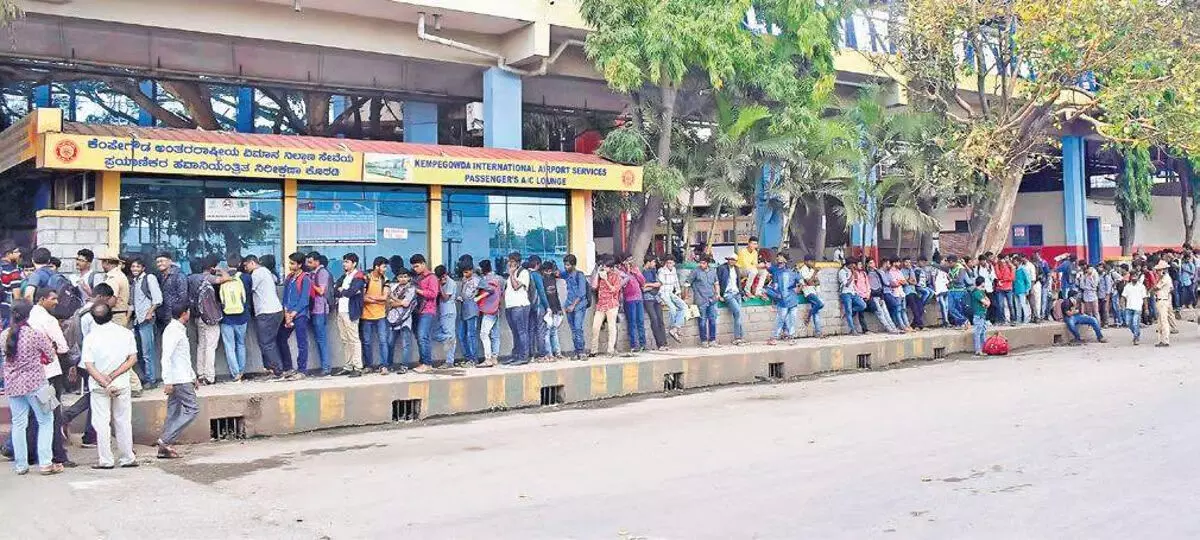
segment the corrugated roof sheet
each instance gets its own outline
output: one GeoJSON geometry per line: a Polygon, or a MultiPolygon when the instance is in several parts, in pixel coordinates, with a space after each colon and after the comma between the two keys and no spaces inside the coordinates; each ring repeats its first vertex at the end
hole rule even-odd
{"type": "Polygon", "coordinates": [[[157,128],[122,125],[63,122],[63,133],[89,136],[169,140],[282,148],[361,152],[368,153],[417,155],[505,160],[560,162],[587,164],[606,164],[611,163],[596,155],[566,152],[514,150],[504,149],[406,143],[389,141],[377,141],[291,135],[259,134],[191,129],[157,128]]]}

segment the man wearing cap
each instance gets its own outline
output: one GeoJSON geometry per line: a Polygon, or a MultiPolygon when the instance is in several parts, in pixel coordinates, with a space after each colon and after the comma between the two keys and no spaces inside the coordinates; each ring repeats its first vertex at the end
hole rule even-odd
{"type": "Polygon", "coordinates": [[[113,289],[116,303],[112,310],[112,321],[119,326],[128,328],[130,304],[130,283],[122,269],[124,261],[116,250],[109,250],[101,259],[101,264],[105,274],[105,282],[113,289]]]}
{"type": "MultiPolygon", "coordinates": [[[[100,259],[105,275],[104,283],[108,284],[114,292],[115,303],[111,309],[111,323],[123,328],[129,328],[131,288],[129,280],[123,270],[124,261],[117,250],[110,249],[100,259]]],[[[142,390],[142,385],[139,377],[132,375],[130,383],[132,397],[140,397],[142,390]]]]}
{"type": "Polygon", "coordinates": [[[1157,278],[1153,286],[1153,295],[1157,313],[1157,324],[1158,342],[1155,347],[1169,347],[1172,321],[1174,314],[1171,303],[1172,292],[1174,287],[1173,282],[1168,272],[1169,264],[1164,260],[1160,260],[1153,268],[1157,278]]]}
{"type": "Polygon", "coordinates": [[[736,255],[730,254],[725,257],[726,262],[717,268],[717,281],[718,289],[733,317],[733,331],[734,335],[733,344],[741,346],[744,342],[744,331],[741,310],[742,294],[738,286],[738,272],[734,262],[738,260],[736,255]]]}

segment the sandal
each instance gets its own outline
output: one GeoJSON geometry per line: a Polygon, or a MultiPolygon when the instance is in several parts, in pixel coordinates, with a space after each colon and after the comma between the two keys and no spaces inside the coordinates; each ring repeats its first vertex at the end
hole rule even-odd
{"type": "Polygon", "coordinates": [[[64,469],[61,465],[56,464],[46,467],[41,467],[40,472],[41,475],[46,476],[62,473],[64,469]]]}
{"type": "Polygon", "coordinates": [[[158,450],[157,457],[159,459],[178,459],[182,457],[175,449],[169,446],[165,445],[160,445],[158,450]]]}

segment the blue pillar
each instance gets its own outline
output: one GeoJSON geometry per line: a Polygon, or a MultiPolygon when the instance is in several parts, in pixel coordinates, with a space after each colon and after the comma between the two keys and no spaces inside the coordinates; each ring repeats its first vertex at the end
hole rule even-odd
{"type": "Polygon", "coordinates": [[[52,181],[49,179],[43,179],[38,182],[36,191],[34,195],[34,211],[49,209],[51,206],[51,195],[52,181]]]}
{"type": "MultiPolygon", "coordinates": [[[[877,211],[876,202],[865,190],[861,195],[861,200],[865,201],[867,212],[866,222],[855,223],[851,225],[851,253],[874,256],[877,243],[877,230],[874,224],[877,219],[877,211]],[[862,247],[862,252],[857,250],[862,247]]],[[[877,180],[876,170],[872,169],[867,176],[867,184],[872,187],[877,180]]]]}
{"type": "Polygon", "coordinates": [[[483,87],[484,145],[491,148],[522,149],[522,81],[519,75],[493,67],[485,71],[483,77],[483,87]]]}
{"type": "Polygon", "coordinates": [[[53,106],[51,100],[51,86],[47,84],[45,85],[40,85],[34,88],[33,93],[33,107],[47,108],[53,106]]]}
{"type": "Polygon", "coordinates": [[[756,227],[760,242],[760,246],[774,250],[779,249],[782,245],[782,239],[786,225],[779,201],[774,199],[771,194],[775,176],[778,172],[777,168],[769,164],[764,164],[761,169],[761,174],[756,186],[756,202],[755,209],[756,227]]]}
{"type": "MultiPolygon", "coordinates": [[[[144,80],[139,83],[140,92],[157,102],[157,84],[152,80],[144,80]]],[[[143,108],[139,110],[138,123],[139,126],[152,127],[155,125],[155,119],[150,112],[143,108]]]]}
{"type": "Polygon", "coordinates": [[[1064,220],[1065,242],[1070,253],[1082,255],[1086,245],[1086,204],[1084,179],[1085,142],[1083,138],[1078,136],[1063,136],[1062,142],[1063,184],[1064,220]]]}
{"type": "Polygon", "coordinates": [[[404,142],[411,143],[438,144],[438,107],[436,103],[430,103],[410,101],[404,101],[402,105],[403,135],[404,142]]]}
{"type": "Polygon", "coordinates": [[[255,132],[255,90],[250,87],[239,87],[237,93],[236,126],[236,130],[241,133],[251,133],[255,132]]]}

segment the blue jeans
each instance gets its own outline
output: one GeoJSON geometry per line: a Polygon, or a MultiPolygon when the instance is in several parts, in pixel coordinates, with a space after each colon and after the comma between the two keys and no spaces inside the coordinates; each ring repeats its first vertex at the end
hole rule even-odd
{"type": "Polygon", "coordinates": [[[627,326],[631,350],[642,348],[646,348],[645,315],[643,303],[640,299],[633,301],[625,301],[624,304],[627,326]]]}
{"type": "MultiPolygon", "coordinates": [[[[38,405],[33,393],[25,395],[8,397],[13,433],[18,435],[11,437],[14,455],[14,470],[19,471],[29,469],[29,461],[28,442],[26,437],[29,421],[29,411],[33,412],[38,425],[37,432],[37,456],[40,466],[47,467],[52,464],[52,443],[55,431],[53,411],[44,410],[38,405]]],[[[89,399],[86,395],[81,399],[89,399]]]]}
{"type": "Polygon", "coordinates": [[[809,294],[806,297],[810,307],[808,318],[811,322],[815,334],[820,335],[822,334],[822,326],[819,315],[824,306],[824,304],[817,294],[809,294]]]}
{"type": "Polygon", "coordinates": [[[388,364],[394,366],[396,345],[398,341],[400,345],[401,356],[400,365],[411,368],[417,365],[412,360],[412,353],[415,346],[415,336],[411,327],[404,327],[389,332],[388,343],[388,364]]]}
{"type": "Polygon", "coordinates": [[[505,312],[513,339],[511,361],[515,361],[520,362],[528,360],[530,352],[529,350],[530,338],[529,324],[530,320],[529,316],[530,306],[520,306],[516,307],[505,308],[505,312]]]}
{"type": "Polygon", "coordinates": [[[327,324],[328,318],[328,314],[312,314],[310,317],[311,332],[314,338],[318,352],[321,372],[326,374],[332,371],[332,367],[329,354],[327,324]]]}
{"type": "Polygon", "coordinates": [[[700,314],[698,319],[699,327],[700,342],[716,342],[718,311],[716,302],[714,301],[706,305],[698,306],[700,314]]]}
{"type": "Polygon", "coordinates": [[[309,321],[307,315],[299,314],[293,320],[292,328],[282,327],[277,338],[278,347],[285,360],[284,365],[288,366],[291,362],[291,353],[288,341],[291,335],[295,333],[297,344],[297,353],[295,365],[297,371],[303,373],[307,371],[309,321]]]}
{"type": "Polygon", "coordinates": [[[544,346],[548,354],[555,355],[561,354],[562,351],[559,336],[558,329],[563,320],[564,314],[560,313],[550,315],[551,321],[546,324],[546,331],[544,335],[544,346]]]}
{"type": "Polygon", "coordinates": [[[530,354],[535,357],[541,357],[546,356],[547,352],[545,349],[544,337],[546,325],[543,317],[547,309],[535,303],[529,309],[528,340],[526,344],[530,354]]]}
{"type": "Polygon", "coordinates": [[[234,324],[221,323],[220,327],[221,337],[227,363],[231,376],[235,377],[244,373],[246,361],[246,351],[245,342],[248,323],[234,324]]]}
{"type": "Polygon", "coordinates": [[[499,357],[500,353],[500,316],[498,312],[497,314],[481,314],[480,319],[480,325],[481,341],[486,340],[490,348],[485,349],[485,353],[490,352],[492,356],[499,357]],[[483,327],[488,325],[490,321],[490,328],[486,335],[483,332],[483,327]]]}
{"type": "Polygon", "coordinates": [[[661,295],[662,300],[666,305],[670,322],[669,328],[681,328],[686,321],[687,307],[686,303],[680,298],[672,294],[661,295]]]}
{"type": "Polygon", "coordinates": [[[847,326],[847,330],[849,334],[861,333],[867,329],[863,328],[856,329],[854,322],[854,318],[855,314],[860,313],[866,309],[866,305],[862,297],[855,293],[843,293],[840,295],[843,313],[847,326]]]}
{"type": "Polygon", "coordinates": [[[960,290],[952,290],[947,292],[948,300],[948,307],[949,325],[956,327],[960,327],[968,321],[967,313],[966,299],[967,301],[966,291],[960,290]]]}
{"type": "Polygon", "coordinates": [[[142,370],[144,375],[144,383],[152,384],[157,381],[157,373],[158,357],[155,336],[156,327],[153,320],[141,322],[135,325],[136,332],[141,346],[139,353],[139,362],[142,366],[142,370]]]}
{"type": "Polygon", "coordinates": [[[1006,324],[1012,321],[1009,307],[1012,296],[1012,291],[1006,291],[996,290],[994,294],[995,301],[996,317],[997,321],[1006,324]]]}
{"type": "Polygon", "coordinates": [[[386,318],[372,320],[360,319],[360,333],[364,351],[363,366],[370,368],[378,368],[390,365],[390,360],[388,352],[389,328],[386,318]],[[373,356],[378,352],[378,357],[373,356]]]}
{"type": "MultiPolygon", "coordinates": [[[[741,313],[741,303],[742,299],[740,293],[725,293],[724,298],[725,302],[733,317],[733,328],[734,338],[740,340],[744,335],[744,331],[741,313]]],[[[713,334],[713,339],[715,339],[715,330],[713,334]]]]}
{"type": "Polygon", "coordinates": [[[794,337],[795,333],[795,319],[798,306],[785,307],[781,305],[777,307],[777,317],[772,338],[778,338],[782,335],[789,337],[794,337]]]}
{"type": "Polygon", "coordinates": [[[474,363],[479,361],[478,351],[479,329],[479,319],[478,316],[460,319],[459,324],[461,330],[464,359],[468,362],[474,363]]]}
{"type": "Polygon", "coordinates": [[[975,354],[982,354],[983,345],[986,338],[988,323],[986,316],[981,316],[975,315],[972,322],[973,326],[973,341],[975,354]]]}
{"type": "Polygon", "coordinates": [[[886,309],[891,320],[897,328],[901,330],[907,328],[907,320],[905,312],[905,305],[902,299],[896,297],[888,292],[884,292],[883,299],[886,309]]]}
{"type": "Polygon", "coordinates": [[[1104,339],[1099,322],[1093,317],[1089,315],[1077,314],[1071,316],[1065,317],[1065,322],[1068,330],[1076,341],[1082,341],[1078,328],[1079,325],[1089,326],[1094,330],[1097,340],[1104,339]]]}
{"type": "Polygon", "coordinates": [[[415,329],[417,344],[419,362],[428,366],[433,366],[432,351],[432,340],[434,327],[438,322],[436,313],[429,314],[420,314],[416,319],[416,325],[415,329]]]}
{"type": "Polygon", "coordinates": [[[936,295],[937,301],[941,315],[943,326],[951,326],[949,314],[949,293],[947,292],[936,295]]]}
{"type": "Polygon", "coordinates": [[[1114,315],[1114,324],[1121,326],[1126,326],[1127,320],[1125,316],[1123,316],[1120,306],[1120,297],[1115,293],[1111,295],[1110,302],[1110,313],[1117,314],[1122,314],[1122,315],[1114,315]]]}
{"type": "Polygon", "coordinates": [[[1127,324],[1135,340],[1140,340],[1141,335],[1140,326],[1140,321],[1141,315],[1140,310],[1124,309],[1122,318],[1125,324],[1127,324]]]}
{"type": "Polygon", "coordinates": [[[440,343],[449,343],[446,352],[446,360],[447,364],[453,364],[456,356],[457,346],[455,336],[457,313],[442,313],[438,315],[439,323],[434,333],[434,340],[440,343]]]}
{"type": "Polygon", "coordinates": [[[582,307],[570,312],[566,312],[567,320],[570,327],[575,354],[585,354],[586,350],[584,326],[586,321],[587,309],[582,307]]]}

